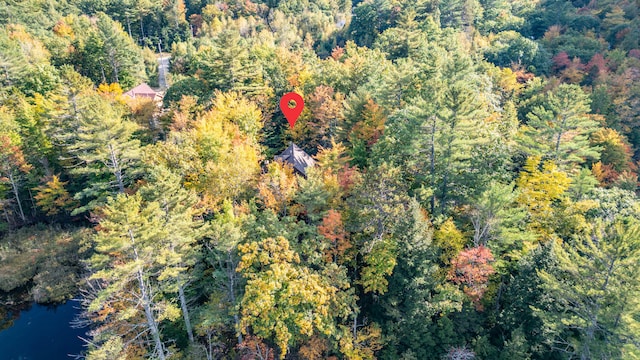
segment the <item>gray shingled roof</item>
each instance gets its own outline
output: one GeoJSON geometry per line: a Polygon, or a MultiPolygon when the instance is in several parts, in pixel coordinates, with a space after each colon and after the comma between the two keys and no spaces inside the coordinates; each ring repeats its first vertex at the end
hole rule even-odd
{"type": "Polygon", "coordinates": [[[279,155],[275,156],[275,159],[290,163],[294,169],[306,177],[306,168],[315,164],[315,162],[311,156],[297,146],[292,142],[290,146],[286,149],[279,155]]]}

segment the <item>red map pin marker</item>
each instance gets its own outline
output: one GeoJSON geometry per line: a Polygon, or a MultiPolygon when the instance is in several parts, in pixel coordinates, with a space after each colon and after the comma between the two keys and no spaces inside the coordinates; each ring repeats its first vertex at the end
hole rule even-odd
{"type": "Polygon", "coordinates": [[[298,94],[294,92],[291,92],[284,95],[283,96],[280,101],[280,106],[281,110],[288,121],[290,125],[290,128],[293,128],[304,107],[304,101],[302,97],[298,94]],[[295,102],[295,106],[292,108],[289,106],[289,102],[293,100],[295,102]]]}

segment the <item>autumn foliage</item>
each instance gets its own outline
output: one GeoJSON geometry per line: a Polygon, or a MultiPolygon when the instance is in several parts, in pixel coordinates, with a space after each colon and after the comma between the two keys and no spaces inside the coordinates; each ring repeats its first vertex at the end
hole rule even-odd
{"type": "Polygon", "coordinates": [[[454,283],[462,285],[464,293],[468,296],[478,309],[481,309],[479,302],[486,290],[488,281],[490,276],[496,272],[492,265],[494,258],[490,250],[484,246],[480,246],[461,251],[453,260],[451,268],[448,275],[448,279],[454,283]]]}
{"type": "MultiPolygon", "coordinates": [[[[407,0],[328,1],[323,0],[36,0],[1,2],[0,45],[0,302],[63,301],[80,294],[86,346],[73,355],[90,360],[133,359],[339,360],[600,359],[640,359],[640,128],[640,14],[637,1],[407,0]],[[292,128],[278,103],[290,91],[301,95],[305,105],[292,128]],[[155,90],[154,99],[125,97],[124,93],[144,82],[155,90]],[[315,160],[301,162],[280,154],[293,143],[315,160]]],[[[0,330],[11,325],[4,302],[0,307],[0,330]]]]}
{"type": "Polygon", "coordinates": [[[335,261],[341,263],[344,255],[345,251],[352,247],[352,245],[347,238],[348,235],[344,228],[341,214],[337,211],[333,210],[329,210],[327,214],[323,219],[321,225],[318,226],[318,233],[330,242],[330,247],[325,252],[326,261],[335,261]]]}
{"type": "Polygon", "coordinates": [[[55,175],[43,185],[33,189],[38,192],[34,197],[38,206],[50,216],[58,214],[62,210],[67,210],[71,209],[76,205],[76,201],[71,197],[69,193],[65,188],[68,182],[61,182],[58,176],[55,175]]]}
{"type": "Polygon", "coordinates": [[[0,174],[9,177],[8,174],[16,170],[23,172],[28,172],[32,167],[26,161],[23,153],[19,146],[13,144],[10,138],[5,135],[0,135],[0,174]]]}
{"type": "Polygon", "coordinates": [[[267,345],[258,337],[249,335],[245,338],[243,342],[237,345],[237,349],[239,350],[240,360],[274,360],[275,351],[267,345]]]}

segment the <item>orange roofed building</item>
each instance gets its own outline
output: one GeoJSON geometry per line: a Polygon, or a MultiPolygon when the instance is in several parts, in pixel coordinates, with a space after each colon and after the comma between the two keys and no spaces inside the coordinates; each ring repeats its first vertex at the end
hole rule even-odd
{"type": "Polygon", "coordinates": [[[157,92],[151,88],[148,84],[144,83],[139,85],[124,93],[123,95],[128,97],[134,99],[146,98],[155,101],[153,102],[158,102],[162,100],[161,93],[157,92]]]}

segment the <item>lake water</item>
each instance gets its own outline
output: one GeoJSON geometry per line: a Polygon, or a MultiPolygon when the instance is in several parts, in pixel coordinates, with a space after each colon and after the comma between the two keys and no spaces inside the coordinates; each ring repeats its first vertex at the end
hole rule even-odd
{"type": "Polygon", "coordinates": [[[72,301],[55,307],[50,307],[34,304],[31,308],[21,311],[18,317],[8,329],[0,331],[0,360],[64,360],[75,359],[68,354],[75,355],[82,353],[84,343],[79,337],[88,338],[85,334],[86,329],[75,329],[71,327],[70,323],[79,311],[77,302],[72,301]]]}

